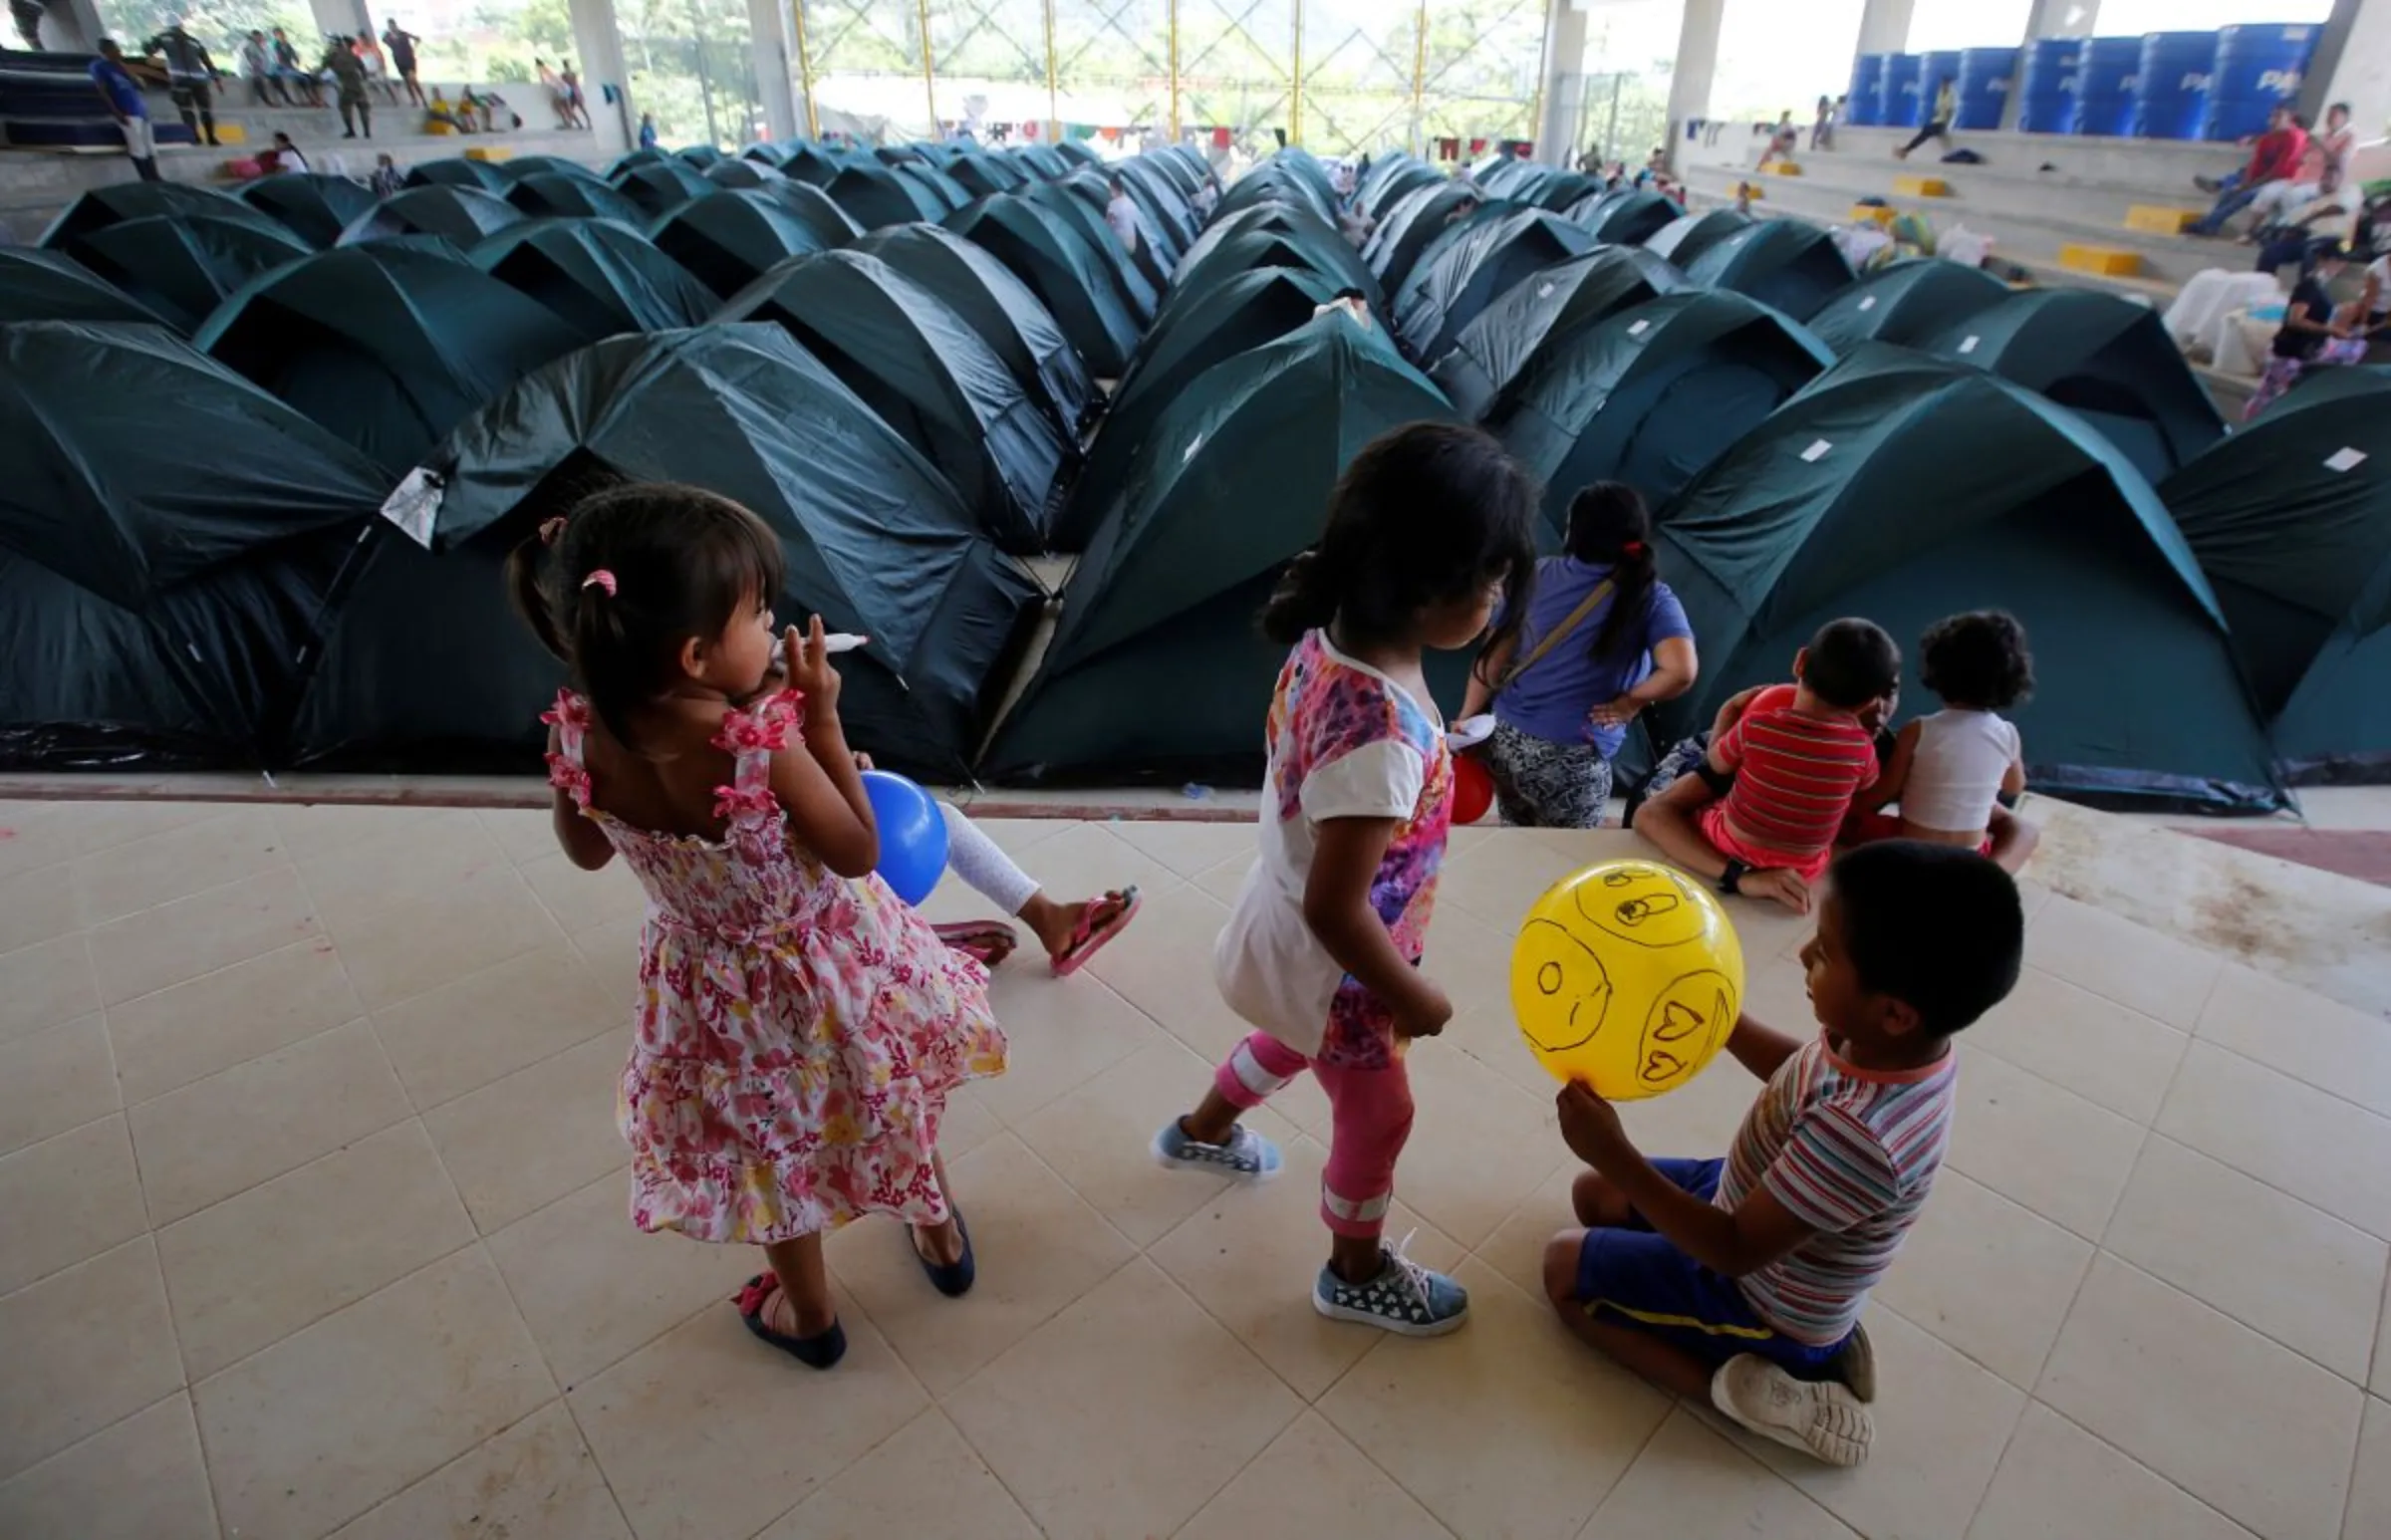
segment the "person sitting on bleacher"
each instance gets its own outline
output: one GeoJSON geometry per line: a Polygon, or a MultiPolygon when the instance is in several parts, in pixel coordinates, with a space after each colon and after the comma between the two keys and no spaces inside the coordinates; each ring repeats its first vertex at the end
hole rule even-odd
{"type": "Polygon", "coordinates": [[[2229,220],[2258,199],[2262,189],[2273,182],[2294,180],[2307,148],[2307,131],[2287,104],[2278,104],[2269,114],[2267,129],[2256,138],[2249,163],[2240,171],[2221,179],[2195,177],[2196,185],[2218,196],[2212,210],[2188,228],[2188,233],[2212,237],[2221,234],[2229,220]]]}
{"type": "Polygon", "coordinates": [[[2261,245],[2255,270],[2271,274],[2282,266],[2304,266],[2312,249],[2320,245],[2342,246],[2354,243],[2360,199],[2355,189],[2342,187],[2338,172],[2326,168],[2312,198],[2287,212],[2279,221],[2261,227],[2253,234],[2261,245]]]}
{"type": "Polygon", "coordinates": [[[160,179],[156,166],[154,134],[140,87],[127,69],[121,49],[113,39],[102,39],[98,45],[99,56],[88,69],[103,101],[124,135],[128,153],[140,179],[153,182],[160,179]]]}
{"type": "Polygon", "coordinates": [[[319,108],[323,106],[320,85],[315,76],[304,69],[298,51],[283,28],[275,27],[272,33],[275,77],[284,87],[286,100],[292,95],[291,89],[294,85],[305,95],[308,106],[319,108]]]}
{"type": "Polygon", "coordinates": [[[270,106],[270,93],[278,94],[284,106],[297,105],[275,70],[272,47],[263,30],[251,30],[240,48],[239,59],[242,77],[247,81],[253,105],[270,106]]]}

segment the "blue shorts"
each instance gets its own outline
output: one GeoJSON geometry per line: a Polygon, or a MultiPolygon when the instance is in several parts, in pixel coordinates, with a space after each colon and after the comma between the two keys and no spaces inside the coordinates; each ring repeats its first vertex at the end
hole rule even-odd
{"type": "MultiPolygon", "coordinates": [[[[1575,1296],[1590,1317],[1656,1336],[1714,1367],[1743,1353],[1758,1354],[1806,1381],[1830,1378],[1828,1367],[1842,1346],[1817,1347],[1783,1336],[1755,1313],[1733,1280],[1699,1264],[1637,1215],[1625,1226],[1590,1229],[1584,1239],[1578,1259],[1575,1296]]],[[[1719,1159],[1660,1159],[1650,1162],[1664,1177],[1693,1195],[1709,1200],[1715,1196],[1725,1161],[1719,1159]]]]}

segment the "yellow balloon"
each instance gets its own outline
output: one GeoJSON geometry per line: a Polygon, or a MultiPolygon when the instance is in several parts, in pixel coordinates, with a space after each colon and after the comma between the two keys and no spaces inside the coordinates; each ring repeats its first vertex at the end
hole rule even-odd
{"type": "Polygon", "coordinates": [[[1631,860],[1596,865],[1559,882],[1533,903],[1514,946],[1510,997],[1524,1037],[1535,1056],[1558,1081],[1583,1080],[1608,1100],[1629,1100],[1662,1094],[1692,1080],[1726,1043],[1739,1012],[1745,974],[1738,938],[1717,897],[1687,874],[1654,862],[1631,860]]]}

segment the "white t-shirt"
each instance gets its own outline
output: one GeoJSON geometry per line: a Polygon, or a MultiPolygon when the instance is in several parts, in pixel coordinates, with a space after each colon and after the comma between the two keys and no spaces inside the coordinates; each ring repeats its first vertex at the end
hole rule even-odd
{"type": "Polygon", "coordinates": [[[1135,206],[1125,193],[1114,197],[1108,202],[1105,212],[1105,220],[1128,253],[1135,254],[1138,249],[1138,226],[1135,206]]]}
{"type": "Polygon", "coordinates": [[[2391,256],[2375,259],[2365,270],[2366,277],[2375,284],[2374,316],[2391,315],[2391,256]]]}
{"type": "Polygon", "coordinates": [[[2017,728],[1995,712],[1948,708],[1918,721],[1919,737],[1899,801],[1903,820],[1921,828],[1953,833],[1986,830],[2003,779],[2022,754],[2017,728]]]}

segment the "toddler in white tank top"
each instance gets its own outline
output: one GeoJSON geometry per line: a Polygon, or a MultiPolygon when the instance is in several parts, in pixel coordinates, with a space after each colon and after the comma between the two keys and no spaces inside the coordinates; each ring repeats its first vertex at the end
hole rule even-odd
{"type": "Polygon", "coordinates": [[[2000,713],[2024,698],[2032,686],[2032,660],[2020,623],[2003,612],[1975,612],[1947,618],[1929,630],[1921,640],[1922,682],[1943,700],[1945,709],[1904,726],[1879,781],[1854,804],[1857,811],[1845,834],[1849,843],[1896,837],[1979,847],[2013,872],[2022,865],[2035,842],[2034,830],[2012,818],[2000,802],[2025,788],[2019,730],[2000,713]],[[1883,811],[1898,803],[1898,817],[1883,811]]]}

